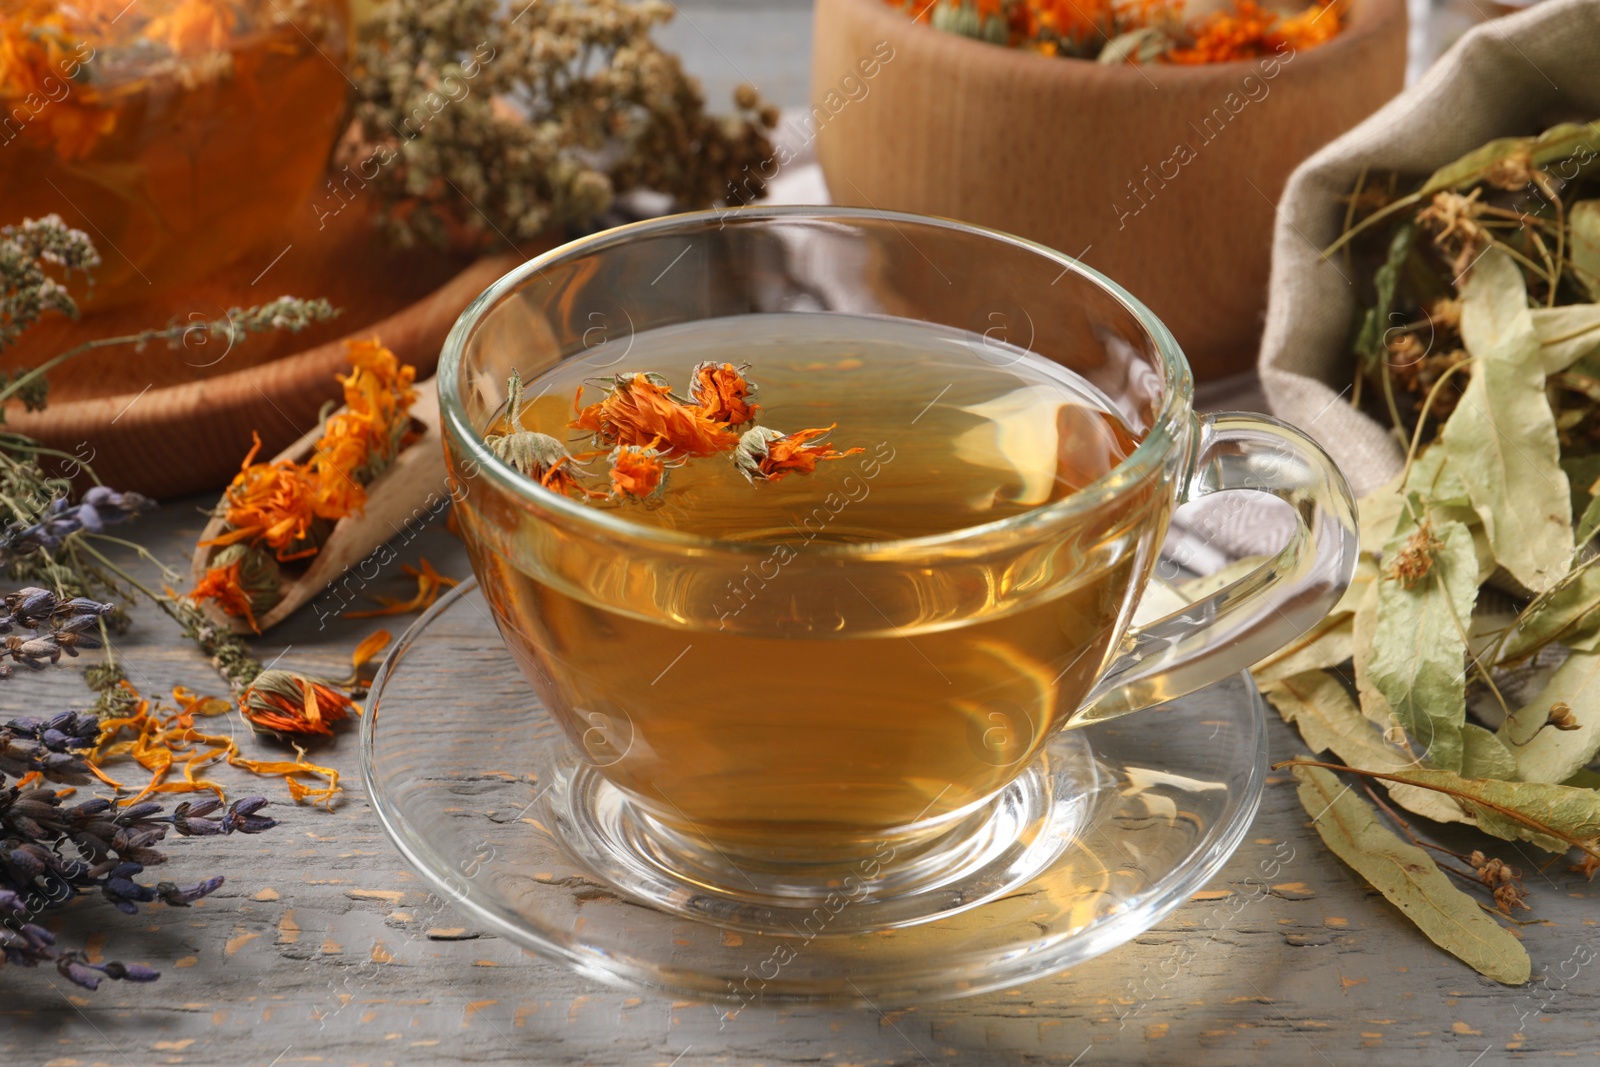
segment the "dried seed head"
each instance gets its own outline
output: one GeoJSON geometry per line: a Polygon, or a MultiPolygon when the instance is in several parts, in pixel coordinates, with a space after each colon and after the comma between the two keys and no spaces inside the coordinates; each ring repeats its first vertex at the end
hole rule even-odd
{"type": "Polygon", "coordinates": [[[1415,364],[1427,354],[1427,345],[1412,332],[1403,332],[1385,343],[1390,356],[1389,364],[1393,367],[1403,367],[1415,364]]]}
{"type": "Polygon", "coordinates": [[[1397,582],[1407,589],[1413,588],[1431,572],[1437,551],[1442,547],[1442,542],[1435,536],[1431,521],[1424,519],[1385,568],[1386,577],[1397,582]]]}
{"type": "Polygon", "coordinates": [[[1417,213],[1416,222],[1433,233],[1433,243],[1451,257],[1452,273],[1459,277],[1473,263],[1490,240],[1488,232],[1478,220],[1487,206],[1478,199],[1482,189],[1475,187],[1466,196],[1446,189],[1435,194],[1428,207],[1417,213]]]}
{"type": "Polygon", "coordinates": [[[1561,731],[1575,731],[1581,729],[1581,725],[1575,717],[1569,704],[1565,702],[1556,702],[1551,707],[1547,716],[1547,724],[1561,731]]]}

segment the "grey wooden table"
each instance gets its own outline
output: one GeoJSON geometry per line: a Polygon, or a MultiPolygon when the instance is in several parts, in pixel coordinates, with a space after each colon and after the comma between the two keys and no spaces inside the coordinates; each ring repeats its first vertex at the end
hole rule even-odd
{"type": "MultiPolygon", "coordinates": [[[[266,836],[174,840],[164,877],[226,873],[227,885],[190,911],[155,906],[131,921],[100,900],[83,900],[53,918],[61,939],[104,957],[147,962],[164,972],[157,983],[81,992],[52,972],[0,971],[0,1065],[225,1064],[229,1067],[445,1063],[646,1065],[759,1064],[1231,1064],[1261,1061],[1331,1065],[1410,1062],[1474,1065],[1600,1056],[1596,975],[1579,964],[1600,954],[1590,885],[1559,870],[1528,877],[1533,903],[1547,923],[1521,929],[1535,963],[1535,981],[1521,990],[1489,983],[1435,948],[1321,846],[1287,783],[1274,777],[1248,840],[1211,886],[1145,935],[1067,974],[973,999],[893,1011],[748,1007],[728,1022],[708,1005],[614,991],[474,929],[426,891],[378,829],[356,776],[357,740],[352,730],[312,752],[345,773],[346,793],[331,811],[291,805],[280,783],[219,772],[234,792],[267,792],[283,825],[266,836]],[[1264,888],[1260,871],[1275,857],[1283,866],[1264,888]]],[[[751,73],[785,106],[804,102],[806,4],[781,3],[689,6],[669,39],[717,92],[751,73]]],[[[207,663],[155,612],[141,608],[120,650],[147,694],[179,684],[220,691],[207,663]]],[[[337,673],[374,624],[307,613],[262,640],[260,655],[337,673]]],[[[178,566],[200,530],[202,499],[168,505],[140,523],[136,536],[178,566]]],[[[75,670],[4,682],[0,702],[7,714],[87,703],[75,670]]],[[[425,556],[450,576],[469,571],[459,544],[441,529],[431,528],[403,543],[396,564],[425,556]]],[[[1275,720],[1268,728],[1273,758],[1300,751],[1294,733],[1275,720]]],[[[1249,405],[1249,386],[1235,383],[1210,395],[1212,406],[1249,405]]],[[[391,565],[370,589],[403,594],[405,583],[391,565]]],[[[439,714],[470,714],[470,695],[439,714]]],[[[271,751],[266,742],[240,737],[254,755],[271,751]]]]}

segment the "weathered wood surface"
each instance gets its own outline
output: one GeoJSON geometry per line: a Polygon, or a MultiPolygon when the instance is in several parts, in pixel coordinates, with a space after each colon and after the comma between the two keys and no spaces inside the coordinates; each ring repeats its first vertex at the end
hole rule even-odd
{"type": "MultiPolygon", "coordinates": [[[[164,972],[159,983],[82,992],[51,972],[5,968],[0,1020],[0,1064],[425,1064],[462,1061],[514,1064],[777,1064],[1061,1063],[1394,1063],[1405,1055],[1461,1064],[1600,1053],[1595,973],[1575,964],[1600,950],[1590,886],[1560,869],[1528,876],[1533,903],[1549,924],[1522,929],[1544,983],[1508,990],[1478,977],[1431,945],[1321,847],[1287,783],[1274,779],[1248,841],[1213,885],[1145,936],[1071,973],[1003,993],[880,1015],[872,1009],[747,1008],[726,1022],[712,1006],[613,991],[472,929],[425,891],[378,829],[355,777],[358,739],[349,731],[313,753],[348,774],[348,791],[332,811],[291,805],[279,782],[225,774],[232,788],[269,794],[282,827],[265,836],[174,840],[164,877],[226,873],[225,888],[190,911],[155,906],[131,921],[99,900],[85,900],[55,917],[61,938],[113,958],[148,962],[164,972]],[[1267,889],[1261,865],[1290,849],[1293,855],[1267,889]]],[[[375,622],[343,619],[337,595],[319,601],[263,641],[262,655],[334,672],[375,622]]],[[[143,608],[120,649],[146,693],[181,683],[215,690],[214,674],[166,620],[143,608]]],[[[347,599],[404,591],[397,565],[425,555],[448,575],[468,573],[460,545],[435,525],[397,538],[396,561],[369,582],[349,581],[347,599]]],[[[76,669],[10,679],[0,690],[6,713],[86,703],[76,669]]],[[[202,525],[196,502],[168,507],[142,523],[141,537],[176,564],[202,525]]],[[[472,694],[440,685],[440,717],[470,713],[472,694]]],[[[1275,758],[1298,750],[1292,733],[1274,720],[1270,734],[1275,758]]],[[[268,745],[239,731],[242,745],[259,753],[268,745]]]]}
{"type": "MultiPolygon", "coordinates": [[[[326,1064],[797,1065],[1246,1063],[1346,1064],[1547,1062],[1600,1055],[1597,971],[1577,965],[1600,952],[1592,886],[1558,867],[1539,875],[1530,856],[1522,860],[1536,912],[1549,923],[1521,929],[1535,962],[1535,981],[1523,989],[1500,988],[1440,952],[1321,846],[1287,783],[1274,778],[1248,841],[1210,887],[1144,936],[1074,971],[1002,993],[882,1014],[870,1008],[748,1008],[727,1021],[713,1007],[606,989],[471,928],[425,891],[378,829],[356,778],[357,740],[352,730],[312,753],[345,772],[348,791],[332,811],[292,806],[280,783],[219,771],[234,790],[267,793],[283,826],[262,837],[173,840],[162,876],[228,875],[221,891],[188,911],[154,906],[132,921],[99,900],[83,900],[52,920],[65,944],[87,944],[98,956],[152,963],[164,976],[150,986],[109,983],[90,995],[48,971],[0,971],[0,1065],[207,1064],[248,1067],[326,1064]],[[1291,848],[1293,860],[1264,888],[1261,865],[1291,848]]],[[[355,642],[380,623],[345,620],[336,596],[323,598],[262,642],[262,656],[338,673],[355,642]]],[[[216,677],[166,620],[142,607],[122,647],[137,685],[152,694],[178,683],[218,692],[216,677]]],[[[715,23],[727,10],[687,7],[696,25],[717,37],[701,51],[731,56],[758,80],[804,77],[804,40],[786,36],[803,4],[776,0],[780,21],[762,23],[745,10],[740,34],[778,27],[744,52],[715,23]]],[[[346,599],[408,592],[397,565],[425,555],[448,575],[468,573],[461,547],[441,529],[399,533],[396,561],[369,583],[347,582],[346,599]]],[[[0,706],[7,715],[88,703],[75,668],[0,683],[0,706]]],[[[169,506],[140,524],[138,537],[180,568],[203,522],[199,500],[169,506]]],[[[472,694],[440,687],[440,717],[470,713],[472,694]]],[[[1274,758],[1299,752],[1293,733],[1275,720],[1268,729],[1274,758]]],[[[241,744],[258,755],[268,748],[238,728],[241,744]]],[[[1212,389],[1212,407],[1244,406],[1212,389]]]]}

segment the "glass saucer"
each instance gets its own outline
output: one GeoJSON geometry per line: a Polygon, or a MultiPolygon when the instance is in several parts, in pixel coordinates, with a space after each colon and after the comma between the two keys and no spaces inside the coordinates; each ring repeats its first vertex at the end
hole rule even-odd
{"type": "MultiPolygon", "coordinates": [[[[885,910],[844,895],[777,909],[739,906],[648,862],[624,863],[627,826],[611,816],[604,783],[538,702],[501,641],[475,580],[448,593],[404,634],[377,674],[362,727],[362,772],[373,808],[400,851],[434,889],[478,924],[598,981],[743,1006],[761,1002],[864,999],[899,1004],[981,993],[1064,970],[1139,935],[1208,883],[1241,841],[1259,804],[1265,776],[1265,723],[1261,699],[1245,674],[1146,712],[1059,734],[996,808],[1022,825],[1010,847],[991,848],[959,881],[926,898],[920,913],[885,910]]],[[[1147,602],[1170,594],[1152,585],[1147,602]]]]}

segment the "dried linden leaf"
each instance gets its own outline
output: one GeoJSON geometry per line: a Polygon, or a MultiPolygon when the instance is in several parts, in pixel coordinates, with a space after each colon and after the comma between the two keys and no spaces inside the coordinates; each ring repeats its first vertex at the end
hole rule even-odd
{"type": "MultiPolygon", "coordinates": [[[[1363,717],[1341,680],[1325,671],[1316,670],[1280,680],[1265,687],[1262,693],[1286,721],[1297,726],[1306,744],[1316,752],[1332,752],[1343,764],[1363,770],[1393,772],[1416,767],[1419,758],[1407,749],[1387,742],[1380,729],[1363,717]]],[[[1435,791],[1384,781],[1392,800],[1410,811],[1438,822],[1471,823],[1472,817],[1448,797],[1435,791]]]]}
{"type": "Polygon", "coordinates": [[[1467,722],[1462,729],[1463,752],[1462,777],[1505,780],[1517,777],[1519,767],[1517,758],[1500,737],[1485,728],[1467,722]]]}
{"type": "MultiPolygon", "coordinates": [[[[1546,375],[1559,374],[1600,347],[1600,304],[1591,303],[1532,309],[1530,313],[1541,348],[1541,361],[1546,375]]],[[[1600,225],[1600,211],[1596,211],[1596,222],[1600,225]]],[[[1600,205],[1600,201],[1590,201],[1586,203],[1600,205]]]]}
{"type": "Polygon", "coordinates": [[[1505,641],[1498,658],[1500,663],[1513,663],[1530,655],[1549,642],[1559,640],[1570,647],[1579,647],[1588,642],[1584,640],[1600,632],[1600,564],[1590,562],[1564,576],[1560,583],[1528,605],[1518,618],[1517,627],[1505,641]]]}
{"type": "Polygon", "coordinates": [[[1559,463],[1559,443],[1521,273],[1508,256],[1496,249],[1483,255],[1462,288],[1462,336],[1477,364],[1460,402],[1445,425],[1440,438],[1482,521],[1496,560],[1518,581],[1535,592],[1546,589],[1566,573],[1573,547],[1570,489],[1559,463]]]}
{"type": "Polygon", "coordinates": [[[1360,548],[1364,555],[1373,556],[1379,555],[1396,530],[1403,512],[1405,503],[1399,475],[1379,489],[1363,497],[1357,502],[1360,548]]]}
{"type": "Polygon", "coordinates": [[[1423,849],[1404,841],[1378,821],[1371,807],[1332,773],[1321,768],[1295,767],[1299,798],[1325,844],[1407,916],[1433,942],[1489,978],[1513,986],[1528,981],[1532,964],[1520,941],[1486,914],[1474,898],[1456,888],[1423,849]]]}
{"type": "MultiPolygon", "coordinates": [[[[1432,766],[1458,771],[1462,764],[1463,745],[1461,731],[1465,718],[1465,631],[1478,591],[1478,572],[1471,531],[1460,522],[1449,522],[1434,528],[1439,544],[1427,573],[1410,588],[1386,575],[1377,582],[1377,621],[1372,633],[1372,655],[1366,666],[1373,684],[1388,702],[1398,722],[1422,748],[1432,766]]],[[[1386,562],[1402,552],[1411,535],[1403,525],[1384,553],[1386,562]]]]}
{"type": "Polygon", "coordinates": [[[1499,735],[1514,750],[1518,776],[1529,782],[1559,783],[1566,781],[1587,765],[1600,749],[1600,653],[1578,651],[1573,653],[1555,672],[1546,686],[1527,706],[1518,710],[1502,725],[1499,735]],[[1553,704],[1566,703],[1579,726],[1578,730],[1562,731],[1549,726],[1541,729],[1553,704]]]}
{"type": "Polygon", "coordinates": [[[1506,840],[1526,840],[1550,852],[1563,853],[1576,846],[1600,857],[1600,794],[1588,789],[1538,782],[1521,782],[1466,778],[1449,771],[1418,769],[1389,772],[1403,782],[1440,790],[1472,811],[1479,829],[1506,840]]]}
{"type": "Polygon", "coordinates": [[[1600,200],[1591,199],[1577,202],[1568,206],[1567,215],[1571,238],[1569,253],[1580,282],[1584,285],[1592,299],[1600,302],[1600,200]]]}

